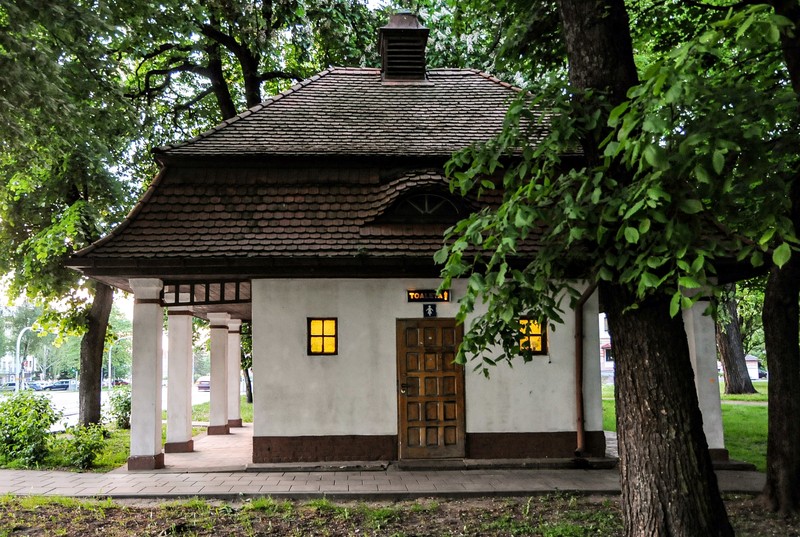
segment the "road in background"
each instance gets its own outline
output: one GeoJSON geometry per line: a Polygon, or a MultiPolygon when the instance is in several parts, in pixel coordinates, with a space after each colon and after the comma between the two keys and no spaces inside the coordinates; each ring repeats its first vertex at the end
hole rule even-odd
{"type": "MultiPolygon", "coordinates": [[[[52,431],[60,431],[77,424],[79,411],[79,399],[77,391],[41,391],[36,393],[45,395],[50,398],[55,408],[63,412],[63,418],[53,427],[52,431]]],[[[210,391],[200,392],[194,387],[192,388],[192,405],[209,402],[210,398],[210,391]]],[[[108,390],[102,390],[101,399],[103,406],[103,411],[106,413],[108,397],[108,390]]],[[[167,409],[167,386],[162,386],[162,408],[167,409]]]]}

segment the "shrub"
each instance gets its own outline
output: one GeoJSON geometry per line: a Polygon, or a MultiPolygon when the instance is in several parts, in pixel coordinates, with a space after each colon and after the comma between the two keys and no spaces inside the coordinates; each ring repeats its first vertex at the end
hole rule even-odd
{"type": "Polygon", "coordinates": [[[51,437],[50,429],[61,417],[62,413],[54,408],[47,397],[25,390],[16,393],[0,402],[0,455],[9,460],[18,460],[27,467],[42,463],[48,452],[48,444],[51,437]]]}
{"type": "Polygon", "coordinates": [[[63,438],[64,448],[64,455],[69,464],[83,470],[90,468],[93,464],[95,459],[102,451],[105,447],[106,441],[106,431],[98,424],[91,424],[87,426],[77,426],[70,429],[67,436],[63,438]]]}
{"type": "Polygon", "coordinates": [[[131,401],[131,391],[129,386],[120,386],[113,388],[109,398],[110,407],[109,412],[116,426],[122,429],[130,429],[131,401]]]}

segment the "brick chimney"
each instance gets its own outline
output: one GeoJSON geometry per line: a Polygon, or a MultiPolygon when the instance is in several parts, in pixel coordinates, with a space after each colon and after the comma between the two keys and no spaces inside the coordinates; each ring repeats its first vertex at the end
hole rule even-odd
{"type": "Polygon", "coordinates": [[[415,15],[409,11],[399,11],[391,16],[388,24],[379,29],[379,45],[382,61],[382,75],[384,81],[424,81],[426,77],[426,65],[425,52],[429,30],[421,24],[415,15]]]}

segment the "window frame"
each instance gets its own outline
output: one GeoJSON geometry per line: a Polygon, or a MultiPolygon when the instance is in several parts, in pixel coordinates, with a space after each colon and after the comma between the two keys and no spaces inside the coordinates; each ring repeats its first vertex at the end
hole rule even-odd
{"type": "Polygon", "coordinates": [[[546,319],[541,321],[533,317],[524,316],[519,319],[519,334],[520,332],[519,347],[521,353],[527,353],[534,356],[544,356],[549,355],[547,322],[546,319]],[[523,325],[534,323],[539,324],[540,333],[527,333],[523,331],[523,325]],[[540,338],[540,350],[536,350],[529,344],[528,348],[523,348],[523,342],[529,342],[536,337],[540,338]]]}
{"type": "Polygon", "coordinates": [[[307,356],[333,356],[338,355],[339,345],[338,337],[339,333],[339,328],[338,317],[307,317],[307,356]],[[313,338],[321,338],[322,342],[322,350],[318,352],[312,351],[312,344],[313,338]],[[322,322],[322,334],[312,334],[312,322],[317,321],[322,322]],[[333,338],[334,352],[325,352],[325,342],[326,338],[333,338]],[[333,335],[325,334],[325,327],[326,321],[333,321],[334,325],[334,331],[333,335]]]}

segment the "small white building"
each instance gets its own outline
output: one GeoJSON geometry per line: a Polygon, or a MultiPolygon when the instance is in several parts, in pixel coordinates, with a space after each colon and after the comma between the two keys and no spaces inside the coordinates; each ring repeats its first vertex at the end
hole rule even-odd
{"type": "MultiPolygon", "coordinates": [[[[531,363],[498,367],[489,378],[452,363],[464,329],[454,321],[465,283],[459,280],[445,293],[437,294],[439,268],[432,262],[447,227],[484,205],[498,202],[499,195],[463,198],[450,192],[442,168],[453,152],[475,142],[487,140],[500,131],[509,102],[519,90],[488,75],[469,69],[426,69],[424,51],[428,32],[412,15],[397,14],[380,33],[383,68],[330,68],[188,142],[155,151],[161,170],[148,191],[118,230],[72,257],[69,264],[89,276],[134,293],[131,469],[163,466],[161,439],[161,335],[163,308],[169,316],[169,401],[166,451],[191,451],[191,315],[211,321],[211,410],[209,434],[226,434],[240,424],[238,381],[240,323],[252,322],[254,391],[253,462],[476,458],[603,457],[605,449],[601,410],[597,296],[590,296],[582,309],[551,330],[545,326],[526,341],[538,354],[531,363]]],[[[723,451],[718,390],[704,379],[697,384],[708,404],[703,419],[712,449],[723,451]]],[[[696,314],[689,337],[695,360],[707,359],[695,350],[710,345],[713,370],[713,323],[696,314]]],[[[520,255],[535,255],[535,244],[521,247],[520,255]]]]}

